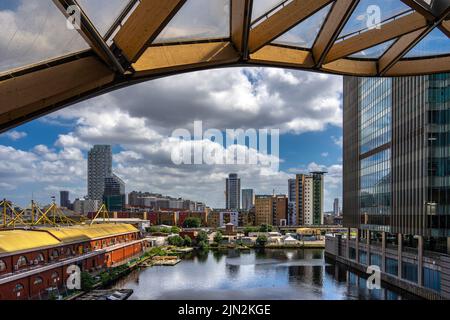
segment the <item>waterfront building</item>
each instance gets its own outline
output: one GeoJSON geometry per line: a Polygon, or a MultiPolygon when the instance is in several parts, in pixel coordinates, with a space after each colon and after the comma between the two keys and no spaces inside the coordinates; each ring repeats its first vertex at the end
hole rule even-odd
{"type": "Polygon", "coordinates": [[[243,189],[242,192],[242,209],[246,210],[250,210],[254,205],[254,193],[253,189],[243,189]]]}
{"type": "Polygon", "coordinates": [[[256,195],[255,198],[255,223],[258,227],[259,226],[263,224],[267,225],[271,225],[273,222],[273,196],[271,195],[256,195]]]}
{"type": "Polygon", "coordinates": [[[278,195],[273,197],[274,206],[273,219],[273,225],[276,226],[286,226],[287,224],[288,210],[288,197],[285,195],[278,195]]]}
{"type": "Polygon", "coordinates": [[[288,206],[288,197],[285,195],[257,195],[255,198],[255,224],[259,226],[263,224],[269,225],[280,226],[287,224],[288,206]]]}
{"type": "Polygon", "coordinates": [[[69,199],[69,191],[60,191],[60,207],[67,208],[69,208],[70,210],[71,204],[71,203],[69,199]]]}
{"type": "Polygon", "coordinates": [[[68,266],[76,265],[84,272],[97,272],[125,262],[140,255],[147,246],[147,241],[140,238],[138,229],[129,224],[95,224],[91,226],[80,226],[49,228],[38,228],[31,230],[0,230],[0,300],[15,300],[46,299],[50,290],[60,290],[60,292],[67,290],[66,285],[69,275],[68,266]]]}
{"type": "Polygon", "coordinates": [[[227,211],[223,212],[220,212],[219,219],[219,227],[224,227],[225,225],[230,223],[237,227],[238,225],[239,227],[239,212],[237,211],[227,211]]]}
{"type": "MultiPolygon", "coordinates": [[[[450,271],[450,165],[450,135],[448,130],[450,123],[450,73],[425,76],[375,79],[346,77],[344,81],[344,113],[343,222],[345,227],[355,229],[356,237],[340,243],[338,238],[335,249],[341,253],[333,253],[345,262],[349,260],[365,269],[366,265],[380,265],[382,275],[397,285],[429,298],[443,297],[450,298],[450,281],[446,278],[450,271]]],[[[333,252],[332,242],[327,241],[327,251],[333,252]]]]}
{"type": "Polygon", "coordinates": [[[288,182],[288,225],[296,225],[297,223],[297,215],[296,196],[296,189],[297,191],[296,184],[296,179],[289,179],[288,182]]]}
{"type": "Polygon", "coordinates": [[[324,190],[324,176],[325,172],[312,172],[309,174],[297,174],[296,177],[294,186],[292,186],[293,182],[291,179],[289,182],[290,191],[289,189],[290,196],[295,192],[295,200],[294,205],[291,205],[291,210],[295,210],[297,221],[297,225],[323,225],[323,206],[324,198],[323,194],[324,190]]]}
{"type": "Polygon", "coordinates": [[[112,176],[112,150],[110,145],[95,145],[88,153],[88,198],[94,200],[103,200],[105,178],[112,176]]]}
{"type": "Polygon", "coordinates": [[[239,210],[240,208],[240,194],[241,190],[240,183],[240,179],[237,174],[233,173],[232,172],[226,180],[225,192],[226,204],[226,209],[229,210],[239,210]]]}

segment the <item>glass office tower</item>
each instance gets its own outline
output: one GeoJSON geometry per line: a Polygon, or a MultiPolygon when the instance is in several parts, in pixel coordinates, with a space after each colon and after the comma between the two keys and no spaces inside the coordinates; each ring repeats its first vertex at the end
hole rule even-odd
{"type": "Polygon", "coordinates": [[[342,255],[363,265],[374,263],[380,266],[383,271],[402,279],[450,297],[450,282],[442,278],[442,274],[450,271],[445,261],[450,261],[450,74],[395,78],[366,78],[344,77],[344,141],[343,204],[344,226],[358,230],[355,241],[349,239],[347,252],[342,255]]]}

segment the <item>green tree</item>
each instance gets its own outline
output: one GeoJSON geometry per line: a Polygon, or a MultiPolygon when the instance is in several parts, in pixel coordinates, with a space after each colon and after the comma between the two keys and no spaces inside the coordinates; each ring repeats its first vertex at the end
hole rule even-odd
{"type": "Polygon", "coordinates": [[[201,241],[197,243],[198,247],[202,250],[205,250],[209,248],[209,246],[208,242],[204,241],[201,241]]]}
{"type": "Polygon", "coordinates": [[[273,230],[273,226],[264,224],[263,223],[260,227],[259,232],[271,232],[273,230]]]}
{"type": "Polygon", "coordinates": [[[171,229],[171,233],[175,234],[179,234],[181,230],[179,230],[181,229],[175,226],[174,225],[171,229]]]}
{"type": "Polygon", "coordinates": [[[184,245],[184,239],[178,235],[167,238],[169,244],[174,246],[181,247],[184,245]]]}
{"type": "Polygon", "coordinates": [[[184,245],[188,247],[191,247],[192,245],[192,240],[187,234],[184,238],[184,245]]]}
{"type": "Polygon", "coordinates": [[[220,244],[221,243],[223,239],[223,235],[222,235],[221,231],[217,231],[214,237],[214,242],[218,244],[220,244]]]}
{"type": "Polygon", "coordinates": [[[164,227],[162,228],[161,228],[159,232],[167,234],[170,234],[171,232],[171,228],[164,227]]]}
{"type": "Polygon", "coordinates": [[[95,282],[94,279],[90,273],[86,272],[82,272],[81,275],[81,287],[83,291],[88,291],[92,290],[93,287],[95,282]]]}
{"type": "Polygon", "coordinates": [[[201,220],[199,218],[193,217],[189,217],[184,221],[183,226],[185,228],[199,228],[201,225],[201,220]]]}
{"type": "Polygon", "coordinates": [[[208,234],[204,231],[200,231],[197,236],[196,239],[197,244],[201,242],[208,242],[208,234]]]}
{"type": "Polygon", "coordinates": [[[260,247],[265,247],[265,244],[266,246],[268,240],[266,236],[265,235],[262,235],[258,236],[258,237],[256,241],[256,245],[260,247]]]}

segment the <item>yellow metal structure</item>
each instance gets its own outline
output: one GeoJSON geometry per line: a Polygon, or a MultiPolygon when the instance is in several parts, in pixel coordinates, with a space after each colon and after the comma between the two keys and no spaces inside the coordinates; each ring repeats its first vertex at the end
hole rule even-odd
{"type": "Polygon", "coordinates": [[[105,204],[104,203],[93,218],[90,224],[91,225],[93,225],[96,221],[96,220],[100,215],[102,218],[104,223],[108,221],[109,223],[110,216],[109,218],[109,213],[107,209],[105,204]]]}

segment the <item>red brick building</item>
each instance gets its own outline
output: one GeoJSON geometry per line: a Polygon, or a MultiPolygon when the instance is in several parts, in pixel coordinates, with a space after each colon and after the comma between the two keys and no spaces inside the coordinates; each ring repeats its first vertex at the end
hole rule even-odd
{"type": "Polygon", "coordinates": [[[147,245],[144,239],[140,239],[139,232],[134,226],[122,224],[97,224],[99,225],[56,228],[46,228],[30,230],[6,230],[0,231],[0,300],[38,299],[47,293],[47,289],[64,287],[69,276],[67,268],[74,265],[79,267],[82,271],[93,272],[120,264],[131,258],[141,254],[147,245]]]}

